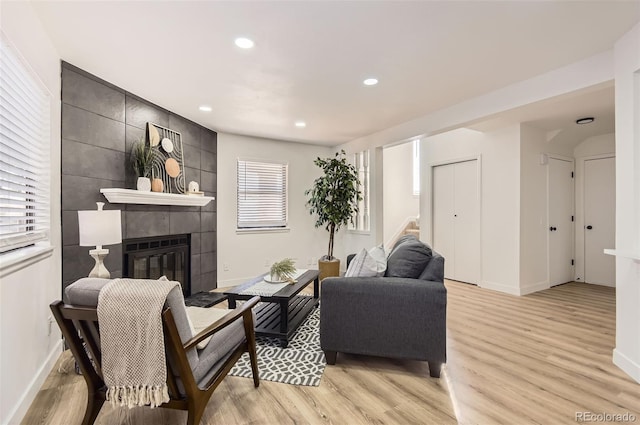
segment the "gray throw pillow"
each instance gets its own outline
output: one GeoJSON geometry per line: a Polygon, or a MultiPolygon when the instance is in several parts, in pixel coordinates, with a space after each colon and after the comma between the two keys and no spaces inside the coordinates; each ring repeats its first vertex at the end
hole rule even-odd
{"type": "Polygon", "coordinates": [[[431,259],[432,251],[428,246],[414,238],[413,240],[406,240],[396,246],[390,255],[387,261],[387,268],[385,276],[389,277],[416,278],[420,276],[431,259]]]}

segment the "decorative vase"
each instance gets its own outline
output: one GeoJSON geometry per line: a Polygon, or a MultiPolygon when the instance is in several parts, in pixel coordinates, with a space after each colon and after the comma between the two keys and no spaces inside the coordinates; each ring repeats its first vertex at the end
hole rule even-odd
{"type": "Polygon", "coordinates": [[[151,180],[147,177],[138,177],[136,186],[138,191],[150,191],[151,189],[151,180]]]}
{"type": "Polygon", "coordinates": [[[163,183],[162,179],[154,178],[151,183],[151,190],[154,192],[163,192],[163,183]]]}

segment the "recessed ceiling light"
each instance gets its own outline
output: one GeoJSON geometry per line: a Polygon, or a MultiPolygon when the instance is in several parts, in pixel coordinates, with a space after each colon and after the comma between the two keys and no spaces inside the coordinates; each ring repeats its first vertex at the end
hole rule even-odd
{"type": "Polygon", "coordinates": [[[249,49],[253,47],[254,47],[254,42],[250,39],[242,37],[238,38],[236,38],[235,41],[236,46],[237,46],[244,49],[249,49]]]}
{"type": "Polygon", "coordinates": [[[375,78],[368,78],[363,81],[364,86],[365,85],[370,86],[378,84],[378,80],[375,78]]]}
{"type": "Polygon", "coordinates": [[[593,122],[594,122],[595,119],[592,117],[583,117],[585,118],[580,118],[576,120],[576,124],[582,125],[583,124],[589,124],[593,122]]]}
{"type": "Polygon", "coordinates": [[[302,121],[297,121],[296,123],[295,121],[295,126],[299,128],[303,128],[306,127],[306,123],[302,121]]]}
{"type": "Polygon", "coordinates": [[[199,107],[199,110],[205,112],[210,112],[212,111],[212,107],[207,105],[203,105],[199,107]]]}

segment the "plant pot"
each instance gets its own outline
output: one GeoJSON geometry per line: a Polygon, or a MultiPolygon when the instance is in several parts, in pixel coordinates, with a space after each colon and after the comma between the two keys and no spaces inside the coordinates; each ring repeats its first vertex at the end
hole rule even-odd
{"type": "Polygon", "coordinates": [[[163,192],[163,182],[161,179],[155,178],[154,178],[151,183],[151,190],[154,192],[163,192]]]}
{"type": "Polygon", "coordinates": [[[319,276],[320,281],[327,277],[338,277],[340,273],[340,260],[336,258],[332,260],[324,260],[322,259],[318,260],[319,276]]]}
{"type": "Polygon", "coordinates": [[[151,181],[149,178],[145,177],[138,177],[136,186],[137,190],[142,191],[150,191],[151,189],[151,181]]]}

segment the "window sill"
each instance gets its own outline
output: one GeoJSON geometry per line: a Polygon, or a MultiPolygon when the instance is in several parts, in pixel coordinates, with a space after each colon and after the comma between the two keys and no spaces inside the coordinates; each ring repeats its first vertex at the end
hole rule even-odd
{"type": "Polygon", "coordinates": [[[371,235],[371,231],[357,230],[353,230],[349,229],[348,232],[348,233],[358,235],[371,235]]]}
{"type": "Polygon", "coordinates": [[[16,272],[51,255],[54,248],[48,245],[37,245],[32,247],[22,248],[12,252],[5,253],[0,255],[0,276],[5,276],[16,272]]]}
{"type": "Polygon", "coordinates": [[[236,229],[236,234],[252,234],[273,233],[287,233],[291,230],[288,226],[283,228],[263,228],[241,229],[236,229]]]}

